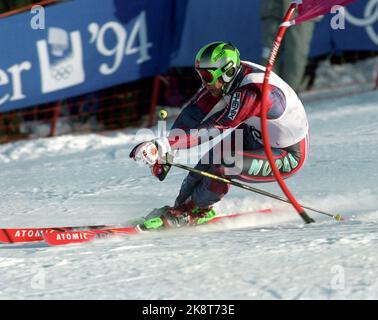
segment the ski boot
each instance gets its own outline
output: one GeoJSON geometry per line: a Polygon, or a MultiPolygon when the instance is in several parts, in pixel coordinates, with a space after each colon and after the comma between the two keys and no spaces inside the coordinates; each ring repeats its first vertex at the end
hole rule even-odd
{"type": "Polygon", "coordinates": [[[175,207],[165,206],[161,208],[153,210],[146,218],[146,219],[142,225],[142,229],[149,230],[154,230],[164,228],[181,228],[179,227],[198,225],[206,223],[211,220],[216,216],[215,210],[211,208],[203,209],[193,206],[183,205],[175,207]]]}

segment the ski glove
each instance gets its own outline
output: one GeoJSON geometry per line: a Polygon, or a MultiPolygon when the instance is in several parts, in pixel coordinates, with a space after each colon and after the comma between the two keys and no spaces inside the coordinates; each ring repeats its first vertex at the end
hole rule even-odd
{"type": "Polygon", "coordinates": [[[154,140],[141,143],[134,147],[129,156],[131,158],[138,162],[144,163],[150,167],[153,175],[161,181],[163,181],[167,175],[171,167],[171,166],[165,162],[173,160],[173,156],[168,153],[171,149],[167,138],[159,138],[154,140]]]}
{"type": "Polygon", "coordinates": [[[151,167],[152,166],[158,161],[158,149],[155,143],[151,142],[145,142],[138,144],[131,152],[129,156],[131,158],[138,162],[145,164],[146,164],[151,167]]]}

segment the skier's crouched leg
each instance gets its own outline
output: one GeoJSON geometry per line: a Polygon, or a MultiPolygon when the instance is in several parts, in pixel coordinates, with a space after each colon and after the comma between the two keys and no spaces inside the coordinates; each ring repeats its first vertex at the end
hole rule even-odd
{"type": "MultiPolygon", "coordinates": [[[[204,176],[194,190],[192,194],[192,199],[196,205],[202,208],[212,207],[216,203],[220,201],[228,192],[231,186],[221,181],[217,180],[204,176]]],[[[224,167],[220,165],[212,165],[208,167],[208,172],[214,175],[224,177],[224,167]]]]}

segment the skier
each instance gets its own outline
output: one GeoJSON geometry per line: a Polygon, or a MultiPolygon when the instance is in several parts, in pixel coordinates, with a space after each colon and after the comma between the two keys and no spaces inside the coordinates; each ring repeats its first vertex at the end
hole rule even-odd
{"type": "MultiPolygon", "coordinates": [[[[265,68],[257,64],[240,60],[238,49],[230,43],[222,42],[213,42],[200,49],[195,58],[195,68],[202,81],[202,85],[198,91],[186,105],[174,123],[167,137],[162,137],[139,144],[130,152],[130,157],[137,161],[141,161],[151,167],[153,175],[163,181],[170,168],[164,161],[171,160],[173,150],[190,148],[212,138],[218,134],[233,130],[229,137],[233,141],[226,146],[215,145],[196,165],[196,169],[220,176],[254,183],[275,181],[272,171],[265,153],[260,129],[261,95],[265,68]],[[177,135],[179,128],[183,134],[177,135]],[[190,129],[201,129],[194,132],[190,129]]],[[[294,90],[273,72],[270,78],[267,120],[271,146],[277,167],[284,178],[291,177],[302,168],[308,154],[309,143],[308,136],[308,123],[304,107],[294,90]]],[[[143,226],[147,229],[159,228],[163,226],[172,227],[203,223],[215,217],[214,204],[221,200],[229,190],[229,185],[196,173],[190,172],[184,180],[173,207],[167,206],[155,210],[147,216],[143,226]]]]}

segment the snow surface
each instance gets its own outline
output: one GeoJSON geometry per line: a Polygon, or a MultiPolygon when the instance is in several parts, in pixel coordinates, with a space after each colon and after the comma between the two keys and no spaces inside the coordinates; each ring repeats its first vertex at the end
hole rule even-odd
{"type": "MultiPolygon", "coordinates": [[[[269,208],[279,209],[276,214],[254,216],[219,226],[204,226],[199,228],[124,238],[103,239],[87,244],[53,247],[41,243],[8,245],[0,244],[0,299],[378,299],[378,207],[377,203],[378,185],[377,155],[378,145],[378,91],[348,97],[305,104],[311,127],[312,146],[310,158],[301,172],[287,182],[292,191],[303,204],[334,213],[339,212],[351,219],[344,222],[336,222],[326,216],[308,212],[318,223],[304,226],[301,220],[290,206],[234,187],[216,209],[223,214],[269,208]]],[[[148,138],[148,134],[135,135],[136,130],[131,130],[103,135],[71,135],[0,145],[0,203],[1,227],[25,227],[117,223],[145,215],[153,208],[173,203],[185,173],[175,167],[163,183],[151,177],[148,170],[131,161],[127,156],[134,144],[148,138]]],[[[280,195],[279,187],[275,184],[257,186],[280,195]]]]}

